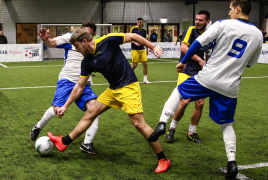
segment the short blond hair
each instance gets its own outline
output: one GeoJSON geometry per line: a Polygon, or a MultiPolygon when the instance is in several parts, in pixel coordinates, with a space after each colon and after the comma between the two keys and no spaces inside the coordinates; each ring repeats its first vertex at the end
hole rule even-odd
{"type": "Polygon", "coordinates": [[[88,30],[82,29],[84,28],[78,27],[80,28],[77,28],[74,30],[70,39],[70,43],[74,45],[74,44],[76,41],[80,42],[84,41],[82,40],[85,39],[89,42],[93,40],[91,39],[93,39],[91,34],[90,34],[88,30]]]}

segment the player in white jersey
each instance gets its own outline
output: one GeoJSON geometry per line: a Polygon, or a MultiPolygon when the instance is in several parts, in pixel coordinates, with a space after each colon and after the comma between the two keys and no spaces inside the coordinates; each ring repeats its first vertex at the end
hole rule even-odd
{"type": "MultiPolygon", "coordinates": [[[[40,132],[47,124],[52,118],[56,116],[57,109],[64,105],[64,104],[70,95],[73,88],[78,81],[80,77],[81,66],[81,62],[84,58],[82,54],[76,51],[74,46],[70,44],[69,40],[70,40],[72,34],[70,33],[65,34],[52,39],[49,36],[49,31],[44,28],[38,32],[40,37],[43,41],[45,45],[51,48],[63,48],[65,51],[65,62],[63,67],[59,75],[59,79],[57,83],[57,89],[56,89],[52,105],[45,113],[41,120],[36,124],[34,126],[30,134],[33,141],[37,138],[40,132]]],[[[85,88],[81,96],[77,99],[76,104],[81,110],[86,111],[96,100],[97,96],[90,87],[92,83],[92,79],[89,79],[88,83],[85,88]]],[[[90,154],[97,154],[97,152],[94,148],[93,144],[93,140],[96,134],[98,127],[99,117],[97,117],[93,124],[86,132],[85,138],[81,145],[80,149],[90,154]]],[[[85,28],[94,36],[96,29],[95,23],[91,21],[86,21],[81,25],[85,28]]]]}
{"type": "MultiPolygon", "coordinates": [[[[210,114],[211,119],[221,126],[228,160],[227,167],[227,178],[235,178],[238,173],[236,162],[236,138],[234,130],[231,123],[234,122],[234,116],[236,108],[237,98],[241,76],[246,67],[249,67],[257,63],[262,47],[262,34],[254,25],[249,23],[248,18],[251,8],[251,4],[250,0],[231,0],[229,15],[232,20],[224,20],[214,23],[204,34],[197,38],[180,63],[176,67],[178,72],[182,72],[185,67],[186,61],[193,56],[196,50],[212,41],[214,42],[213,50],[210,58],[207,63],[197,75],[188,79],[178,86],[179,93],[183,99],[190,101],[195,101],[202,98],[210,97],[210,114]]],[[[173,118],[178,118],[180,115],[177,110],[173,118]]]]}

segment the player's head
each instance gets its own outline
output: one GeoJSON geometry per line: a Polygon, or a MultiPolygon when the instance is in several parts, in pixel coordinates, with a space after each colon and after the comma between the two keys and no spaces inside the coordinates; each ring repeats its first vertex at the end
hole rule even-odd
{"type": "Polygon", "coordinates": [[[137,24],[138,28],[141,28],[143,24],[143,18],[138,18],[137,20],[137,24]]]}
{"type": "Polygon", "coordinates": [[[90,32],[90,33],[93,37],[96,33],[96,26],[95,21],[87,20],[83,22],[82,23],[82,27],[90,32]]]}
{"type": "Polygon", "coordinates": [[[3,31],[0,31],[0,35],[3,36],[3,31]]]}
{"type": "Polygon", "coordinates": [[[242,18],[247,18],[251,10],[251,0],[231,0],[230,2],[230,6],[229,15],[231,19],[242,18]]]}
{"type": "Polygon", "coordinates": [[[89,32],[89,31],[83,28],[78,28],[74,30],[70,39],[70,43],[74,45],[76,49],[76,51],[77,51],[81,53],[85,56],[85,55],[88,54],[89,49],[88,51],[88,49],[89,45],[88,47],[88,42],[89,42],[93,40],[92,36],[89,32]]]}
{"type": "Polygon", "coordinates": [[[202,31],[204,31],[205,30],[207,25],[209,24],[210,20],[210,13],[206,10],[201,10],[196,14],[195,25],[196,29],[202,31]]]}
{"type": "Polygon", "coordinates": [[[153,29],[153,33],[156,33],[156,29],[153,29]]]}

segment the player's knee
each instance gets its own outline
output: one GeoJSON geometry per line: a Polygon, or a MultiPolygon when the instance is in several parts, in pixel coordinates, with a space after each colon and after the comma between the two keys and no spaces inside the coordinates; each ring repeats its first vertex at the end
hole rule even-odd
{"type": "Polygon", "coordinates": [[[135,68],[139,65],[137,63],[133,63],[132,67],[135,68]]]}
{"type": "Polygon", "coordinates": [[[204,104],[204,101],[196,101],[196,107],[201,108],[203,108],[204,104]]]}
{"type": "Polygon", "coordinates": [[[132,123],[134,124],[133,125],[138,131],[142,132],[143,128],[144,130],[144,125],[141,123],[137,121],[136,121],[132,123]]]}
{"type": "Polygon", "coordinates": [[[184,100],[183,98],[181,101],[181,105],[184,107],[188,106],[189,102],[190,104],[190,99],[184,100]]]}

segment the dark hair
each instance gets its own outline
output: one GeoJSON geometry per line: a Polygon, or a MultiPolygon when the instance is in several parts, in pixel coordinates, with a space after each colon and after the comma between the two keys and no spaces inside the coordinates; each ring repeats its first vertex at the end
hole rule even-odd
{"type": "Polygon", "coordinates": [[[83,22],[82,23],[82,27],[88,27],[92,29],[93,29],[95,35],[96,30],[96,26],[95,21],[87,20],[83,22]]]}
{"type": "Polygon", "coordinates": [[[138,18],[137,21],[141,21],[142,20],[143,22],[143,18],[138,18]]]}
{"type": "Polygon", "coordinates": [[[202,14],[206,16],[206,20],[209,20],[210,18],[210,13],[206,10],[199,10],[197,14],[200,15],[202,14]]]}
{"type": "Polygon", "coordinates": [[[232,5],[235,9],[238,5],[241,9],[242,11],[242,14],[246,15],[250,15],[249,14],[251,11],[251,0],[232,0],[229,2],[233,4],[232,5]]]}

